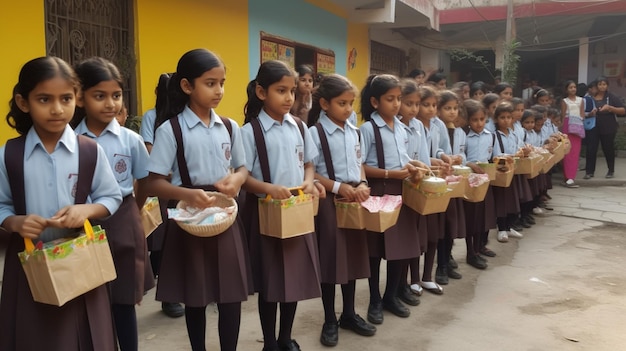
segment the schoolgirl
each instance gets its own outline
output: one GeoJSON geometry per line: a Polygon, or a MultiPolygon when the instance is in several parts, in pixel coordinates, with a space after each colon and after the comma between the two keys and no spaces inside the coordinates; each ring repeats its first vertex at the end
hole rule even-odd
{"type": "MultiPolygon", "coordinates": [[[[497,238],[499,242],[507,242],[509,237],[521,238],[523,236],[511,226],[518,220],[520,209],[520,204],[519,187],[515,181],[508,187],[494,187],[493,191],[495,200],[498,231],[497,238]]],[[[495,133],[496,137],[496,141],[493,150],[492,157],[498,156],[503,154],[510,155],[516,154],[519,148],[523,146],[523,141],[517,138],[510,127],[511,125],[511,114],[513,111],[513,106],[508,102],[502,102],[497,105],[494,115],[497,129],[495,133]]]]}
{"type": "MultiPolygon", "coordinates": [[[[397,117],[401,103],[401,91],[399,79],[391,75],[370,75],[361,93],[361,114],[365,122],[360,128],[362,136],[362,153],[365,158],[364,167],[371,189],[371,194],[377,196],[388,195],[400,195],[402,191],[402,181],[417,169],[409,163],[410,159],[406,151],[407,137],[405,129],[397,117]]],[[[409,207],[402,205],[397,223],[383,233],[368,232],[371,277],[369,278],[370,300],[368,311],[368,320],[372,323],[380,325],[383,321],[383,308],[400,317],[408,317],[410,312],[397,297],[397,293],[403,279],[402,274],[410,259],[420,256],[420,245],[417,230],[417,218],[409,207]],[[379,288],[381,258],[387,259],[387,280],[384,296],[381,297],[379,288]]]]}
{"type": "MultiPolygon", "coordinates": [[[[481,256],[494,257],[495,253],[486,247],[488,234],[490,229],[496,227],[495,207],[493,199],[493,193],[490,186],[487,193],[484,201],[475,203],[471,202],[463,202],[466,220],[465,224],[466,228],[466,247],[467,251],[466,262],[473,267],[480,269],[487,269],[487,260],[481,256]]],[[[484,107],[476,101],[469,100],[464,102],[464,107],[468,119],[469,129],[466,139],[466,147],[465,152],[467,161],[466,165],[472,169],[475,173],[483,174],[484,170],[476,164],[479,162],[486,162],[492,159],[493,147],[495,143],[495,135],[484,128],[485,127],[486,117],[484,107]]]]}
{"type": "MultiPolygon", "coordinates": [[[[426,138],[432,165],[438,167],[445,173],[447,173],[452,162],[452,158],[447,155],[451,154],[449,138],[445,124],[439,119],[436,116],[438,104],[438,93],[430,87],[424,86],[419,89],[420,100],[421,98],[420,107],[417,117],[424,127],[423,132],[426,138]]],[[[439,240],[444,238],[445,232],[445,213],[437,213],[428,215],[422,217],[420,223],[420,229],[422,249],[425,253],[424,258],[424,266],[421,281],[419,278],[419,262],[411,261],[411,279],[412,283],[411,288],[419,294],[421,290],[413,286],[415,281],[419,282],[420,287],[428,291],[438,295],[443,294],[443,288],[432,279],[432,273],[434,265],[435,257],[439,240]]]]}
{"type": "MultiPolygon", "coordinates": [[[[421,163],[423,169],[428,169],[431,165],[430,160],[429,147],[427,143],[427,139],[424,133],[424,127],[421,121],[416,118],[418,113],[421,100],[419,92],[419,86],[413,81],[409,79],[404,79],[400,82],[402,95],[401,104],[398,116],[403,125],[408,137],[407,152],[410,158],[421,163]]],[[[420,303],[419,296],[422,291],[419,285],[419,263],[420,257],[410,258],[409,263],[411,269],[413,289],[406,282],[409,267],[406,267],[402,274],[402,280],[398,293],[398,298],[403,302],[409,305],[415,306],[420,303]]],[[[419,225],[423,218],[420,214],[416,213],[418,225],[418,235],[426,243],[427,232],[425,224],[419,225]],[[420,230],[425,232],[419,233],[420,230]]],[[[426,250],[426,244],[420,245],[420,255],[426,250]]]]}
{"type": "Polygon", "coordinates": [[[0,300],[0,350],[48,350],[51,344],[69,351],[87,350],[115,350],[115,343],[109,298],[105,284],[67,302],[61,307],[34,302],[17,253],[25,249],[24,238],[45,242],[75,235],[75,228],[81,228],[86,219],[103,218],[115,213],[122,201],[122,196],[103,149],[90,139],[76,135],[68,124],[74,113],[79,83],[73,70],[61,59],[54,57],[40,57],[27,62],[21,69],[18,82],[14,87],[6,122],[22,136],[8,142],[0,151],[0,221],[4,230],[1,235],[9,237],[5,259],[2,292],[0,300]]]}
{"type": "Polygon", "coordinates": [[[316,167],[316,179],[324,186],[327,196],[321,200],[319,212],[315,220],[320,253],[321,287],[325,319],[320,339],[321,343],[326,346],[335,346],[338,342],[338,327],[351,330],[361,335],[370,336],[375,334],[376,328],[361,318],[355,311],[355,280],[370,277],[369,257],[365,230],[342,229],[337,227],[336,211],[334,202],[336,198],[359,202],[367,200],[370,191],[361,162],[360,132],[356,126],[349,122],[352,112],[352,107],[357,91],[350,81],[339,75],[331,74],[323,77],[313,96],[312,108],[309,112],[308,122],[312,139],[318,150],[318,156],[313,160],[316,167]],[[335,284],[341,284],[343,303],[343,312],[338,322],[335,313],[335,284]]]}
{"type": "Polygon", "coordinates": [[[494,113],[500,99],[498,95],[493,93],[488,93],[483,97],[482,102],[486,112],[487,116],[487,121],[485,127],[487,130],[493,133],[497,129],[496,127],[494,113]]]}
{"type": "Polygon", "coordinates": [[[502,83],[497,84],[494,86],[493,93],[497,94],[501,100],[507,101],[511,101],[513,97],[513,89],[511,85],[505,82],[500,82],[502,83]]]}
{"type": "MultiPolygon", "coordinates": [[[[525,228],[529,228],[536,223],[532,213],[538,206],[538,199],[545,183],[545,175],[541,174],[531,179],[526,179],[531,196],[523,201],[521,200],[522,196],[520,196],[520,216],[518,224],[525,228]]],[[[534,128],[535,124],[535,113],[531,110],[525,110],[522,115],[521,122],[524,129],[522,140],[525,145],[529,145],[537,147],[541,147],[543,144],[540,134],[535,132],[534,128]]]]}
{"type": "Polygon", "coordinates": [[[255,290],[259,292],[258,305],[264,340],[264,350],[301,350],[291,334],[298,301],[320,297],[320,272],[318,248],[315,232],[287,239],[280,239],[259,234],[258,198],[268,195],[275,199],[285,199],[291,196],[290,187],[301,187],[305,193],[317,196],[322,187],[318,188],[314,183],[315,168],[312,161],[317,155],[316,147],[303,122],[288,113],[293,104],[297,77],[295,72],[281,61],[267,61],[260,66],[256,78],[249,83],[247,89],[248,100],[245,109],[246,123],[241,130],[246,153],[246,165],[251,170],[245,186],[248,195],[244,209],[252,262],[255,290]],[[276,311],[280,302],[280,329],[276,338],[276,311]]]}
{"type": "MultiPolygon", "coordinates": [[[[444,237],[438,241],[437,254],[437,266],[435,280],[438,284],[447,285],[449,278],[456,279],[461,279],[462,275],[455,270],[458,266],[456,262],[452,263],[452,251],[454,239],[465,237],[466,233],[465,223],[466,219],[463,207],[463,198],[452,198],[450,202],[445,214],[445,220],[444,237]]],[[[439,95],[437,115],[440,120],[445,123],[448,136],[445,140],[450,144],[445,147],[446,154],[449,158],[450,165],[465,165],[466,161],[465,149],[466,145],[466,134],[460,126],[464,126],[465,122],[459,115],[459,107],[460,101],[457,95],[451,91],[443,91],[439,95]]]]}
{"type": "Polygon", "coordinates": [[[314,83],[313,78],[314,72],[311,66],[307,65],[300,65],[295,68],[298,75],[297,86],[295,94],[295,101],[290,111],[291,115],[301,118],[306,124],[309,112],[312,106],[312,92],[314,83]]]}
{"type": "Polygon", "coordinates": [[[510,101],[514,108],[512,115],[512,120],[513,124],[512,128],[514,132],[518,137],[523,139],[525,134],[525,130],[522,126],[521,122],[521,118],[525,109],[523,100],[519,98],[515,97],[510,100],[510,101]]]}
{"type": "MultiPolygon", "coordinates": [[[[247,177],[241,131],[235,121],[218,116],[214,110],[222,99],[225,76],[224,64],[216,55],[205,49],[193,49],[181,57],[168,85],[168,119],[157,129],[150,158],[149,193],[164,199],[171,199],[168,207],[175,207],[175,200],[183,200],[195,208],[212,207],[215,198],[207,195],[206,190],[218,191],[234,198],[247,177]],[[167,180],[171,172],[171,182],[167,180]]],[[[205,350],[206,316],[206,305],[216,301],[219,312],[218,326],[221,350],[233,350],[237,348],[242,300],[246,300],[249,292],[249,264],[244,235],[239,220],[223,233],[212,237],[198,237],[185,232],[173,220],[169,220],[166,228],[161,267],[158,281],[156,299],[160,301],[184,303],[187,329],[192,350],[205,350]]]]}
{"type": "Polygon", "coordinates": [[[107,232],[117,274],[117,278],[109,284],[115,328],[121,350],[138,350],[138,337],[135,305],[141,302],[145,291],[154,287],[154,281],[148,256],[145,237],[141,221],[140,211],[146,199],[145,187],[148,174],[149,155],[141,137],[136,133],[120,126],[116,118],[122,108],[123,79],[117,67],[108,60],[98,57],[94,57],[77,64],[75,70],[81,83],[82,93],[77,102],[78,108],[73,122],[76,134],[86,136],[96,141],[104,150],[121,191],[123,198],[119,211],[102,222],[98,222],[107,232]],[[136,179],[138,185],[134,187],[136,179]]]}
{"type": "Polygon", "coordinates": [[[470,86],[470,98],[480,102],[483,98],[489,91],[487,85],[482,81],[475,81],[477,82],[473,82],[470,86]]]}

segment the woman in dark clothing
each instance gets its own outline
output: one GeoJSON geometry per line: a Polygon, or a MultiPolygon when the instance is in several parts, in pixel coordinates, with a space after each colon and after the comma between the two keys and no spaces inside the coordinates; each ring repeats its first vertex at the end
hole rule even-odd
{"type": "Polygon", "coordinates": [[[601,143],[603,152],[606,159],[608,170],[606,178],[614,178],[615,151],[614,142],[618,126],[616,116],[626,114],[624,105],[621,99],[608,91],[608,79],[600,76],[597,80],[597,91],[593,98],[595,102],[597,110],[596,115],[596,126],[592,129],[586,131],[586,143],[587,148],[586,155],[586,174],[583,179],[588,179],[594,177],[598,144],[601,143]]]}

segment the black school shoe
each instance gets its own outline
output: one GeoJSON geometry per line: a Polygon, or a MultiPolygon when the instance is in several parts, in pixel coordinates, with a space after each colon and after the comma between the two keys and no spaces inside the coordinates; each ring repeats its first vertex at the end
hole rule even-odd
{"type": "Polygon", "coordinates": [[[480,259],[478,255],[474,255],[472,256],[468,256],[466,260],[468,264],[478,269],[479,269],[483,270],[487,268],[487,263],[480,259]]]}
{"type": "Polygon", "coordinates": [[[279,343],[279,350],[282,351],[301,351],[301,350],[298,344],[295,339],[291,339],[287,344],[281,345],[279,343]]]}
{"type": "Polygon", "coordinates": [[[447,271],[447,267],[443,266],[438,266],[436,270],[435,281],[437,284],[442,285],[447,285],[449,282],[447,271]]]}
{"type": "Polygon", "coordinates": [[[332,347],[338,344],[338,322],[324,322],[320,337],[320,341],[322,345],[332,347]]]}
{"type": "Polygon", "coordinates": [[[342,314],[339,320],[339,326],[343,329],[350,330],[360,335],[365,336],[373,336],[377,330],[375,326],[368,323],[361,317],[358,314],[352,317],[346,317],[342,314]]]}
{"type": "Polygon", "coordinates": [[[397,295],[400,300],[405,303],[412,306],[416,306],[420,304],[420,300],[418,296],[411,292],[410,287],[407,285],[403,285],[398,289],[398,293],[397,295]]]}
{"type": "Polygon", "coordinates": [[[516,220],[511,226],[511,228],[519,232],[523,231],[524,227],[523,229],[522,225],[521,225],[519,220],[516,220]]]}
{"type": "Polygon", "coordinates": [[[458,263],[457,263],[452,255],[450,255],[449,264],[448,262],[449,267],[450,267],[454,269],[458,269],[458,263]]]}
{"type": "Polygon", "coordinates": [[[453,268],[451,267],[447,267],[447,276],[452,279],[462,279],[462,275],[453,268]]]}
{"type": "Polygon", "coordinates": [[[162,302],[162,310],[164,314],[171,318],[175,318],[182,317],[185,313],[184,307],[180,303],[176,303],[162,302]]]}
{"type": "Polygon", "coordinates": [[[376,303],[370,303],[368,308],[367,319],[370,323],[377,324],[382,324],[384,320],[382,302],[378,302],[376,303]]]}
{"type": "Polygon", "coordinates": [[[395,296],[389,299],[384,299],[382,304],[384,309],[390,312],[399,317],[406,318],[410,316],[410,311],[407,307],[402,304],[398,298],[395,296]]]}

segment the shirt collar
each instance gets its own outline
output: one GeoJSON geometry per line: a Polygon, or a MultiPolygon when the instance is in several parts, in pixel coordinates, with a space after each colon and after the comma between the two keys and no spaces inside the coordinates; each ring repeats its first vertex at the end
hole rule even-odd
{"type": "Polygon", "coordinates": [[[321,110],[319,118],[319,122],[323,127],[328,134],[332,135],[336,130],[345,131],[345,129],[349,129],[356,130],[357,128],[348,121],[346,120],[344,127],[345,128],[342,128],[332,121],[323,110],[322,112],[321,110]]]}
{"type": "MultiPolygon", "coordinates": [[[[258,116],[258,118],[265,132],[269,131],[273,126],[277,126],[281,124],[280,123],[271,117],[262,109],[258,116]]],[[[283,116],[283,123],[289,123],[296,127],[298,126],[292,116],[288,113],[283,116]]]]}
{"type": "MultiPolygon", "coordinates": [[[[391,129],[387,124],[384,119],[380,116],[378,112],[374,111],[371,115],[371,121],[373,121],[379,128],[382,127],[386,127],[390,129],[391,129]]],[[[398,118],[394,116],[394,128],[397,123],[401,123],[403,125],[398,118]]]]}
{"type": "MultiPolygon", "coordinates": [[[[38,146],[45,150],[45,147],[42,142],[34,127],[31,127],[26,136],[24,158],[27,159],[31,156],[35,149],[38,146]]],[[[69,125],[66,125],[65,129],[55,148],[55,150],[62,146],[66,148],[69,152],[73,153],[76,149],[76,135],[74,131],[69,125]]]]}
{"type": "MultiPolygon", "coordinates": [[[[183,121],[184,121],[189,129],[191,129],[199,124],[204,125],[202,121],[189,107],[190,106],[185,106],[184,110],[183,110],[179,116],[181,116],[183,121]]],[[[217,118],[218,116],[212,108],[210,112],[211,114],[210,121],[208,127],[209,128],[213,127],[215,123],[223,124],[221,118],[217,118]]]]}
{"type": "Polygon", "coordinates": [[[467,135],[468,137],[472,137],[484,135],[488,135],[492,133],[485,129],[484,129],[479,133],[477,133],[474,131],[470,129],[467,135]]]}
{"type": "MultiPolygon", "coordinates": [[[[118,136],[121,134],[121,128],[122,128],[115,118],[105,127],[106,128],[102,131],[101,136],[108,132],[118,136]]],[[[88,128],[86,124],[86,118],[84,118],[76,128],[74,133],[88,136],[91,138],[96,138],[97,136],[92,132],[88,128]]]]}

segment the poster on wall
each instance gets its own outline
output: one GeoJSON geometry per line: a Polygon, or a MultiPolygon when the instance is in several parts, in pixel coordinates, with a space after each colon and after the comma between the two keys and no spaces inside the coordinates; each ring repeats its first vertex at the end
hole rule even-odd
{"type": "Polygon", "coordinates": [[[318,52],[317,55],[317,72],[323,74],[335,73],[335,57],[333,56],[323,54],[318,52]]]}
{"type": "Polygon", "coordinates": [[[278,45],[277,43],[265,40],[261,40],[261,63],[271,60],[276,60],[279,58],[279,54],[278,45]]]}
{"type": "Polygon", "coordinates": [[[607,60],[604,62],[603,73],[604,76],[609,78],[622,76],[622,75],[624,71],[624,61],[622,60],[607,60]]]}
{"type": "Polygon", "coordinates": [[[290,65],[292,68],[295,67],[295,49],[292,47],[286,45],[280,44],[278,44],[278,60],[282,61],[290,65]]]}

